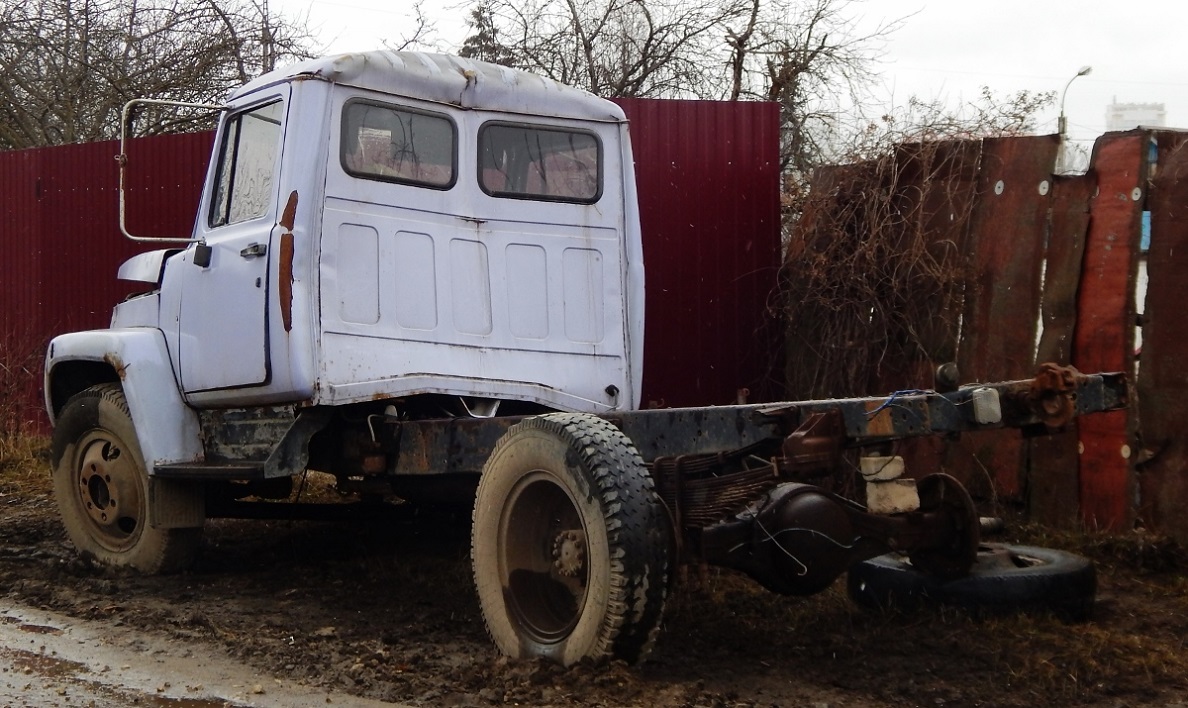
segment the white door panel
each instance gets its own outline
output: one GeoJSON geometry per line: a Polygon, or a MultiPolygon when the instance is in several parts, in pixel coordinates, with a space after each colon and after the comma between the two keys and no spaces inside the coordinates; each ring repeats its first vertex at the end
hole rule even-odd
{"type": "Polygon", "coordinates": [[[179,326],[179,354],[182,388],[188,393],[262,385],[268,383],[270,372],[268,336],[269,267],[274,258],[272,233],[276,228],[277,200],[284,113],[283,97],[279,95],[227,119],[221,134],[212,190],[198,217],[198,233],[206,243],[190,251],[191,259],[183,265],[179,326]]]}
{"type": "Polygon", "coordinates": [[[181,375],[184,390],[189,392],[264,383],[268,377],[268,357],[265,334],[267,328],[266,311],[267,255],[243,258],[238,251],[256,244],[268,249],[268,234],[249,233],[212,244],[210,266],[202,268],[190,262],[183,271],[183,294],[180,319],[181,375]]]}

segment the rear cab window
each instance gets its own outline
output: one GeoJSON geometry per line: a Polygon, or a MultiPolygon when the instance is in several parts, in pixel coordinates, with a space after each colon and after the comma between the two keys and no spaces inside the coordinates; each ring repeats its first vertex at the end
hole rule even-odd
{"type": "Polygon", "coordinates": [[[497,197],[590,204],[598,201],[602,193],[602,144],[594,133],[580,130],[502,122],[488,122],[479,131],[479,183],[485,193],[497,197]]]}
{"type": "Polygon", "coordinates": [[[444,115],[365,100],[352,100],[344,107],[340,145],[340,162],[347,173],[359,178],[407,184],[437,189],[449,189],[456,180],[457,130],[452,120],[444,115]]]}

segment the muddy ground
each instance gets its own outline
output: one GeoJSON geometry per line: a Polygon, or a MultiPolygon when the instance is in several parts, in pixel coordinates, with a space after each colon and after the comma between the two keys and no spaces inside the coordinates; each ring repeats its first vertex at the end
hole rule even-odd
{"type": "Polygon", "coordinates": [[[1039,537],[1035,529],[1024,529],[1025,540],[1072,546],[1099,561],[1100,591],[1094,621],[1072,626],[1048,616],[974,617],[952,608],[905,614],[863,611],[846,600],[843,581],[826,593],[807,599],[777,597],[730,573],[712,571],[697,588],[680,586],[670,599],[663,632],[649,661],[637,668],[616,664],[563,669],[549,664],[507,662],[488,643],[470,582],[466,523],[446,517],[363,523],[215,520],[208,522],[200,561],[190,572],[168,577],[137,577],[97,568],[78,559],[62,533],[49,492],[5,485],[0,478],[0,591],[9,601],[144,632],[208,644],[293,683],[419,706],[557,705],[610,706],[1003,706],[1188,706],[1188,564],[1179,546],[1139,534],[1128,538],[1039,537]]]}

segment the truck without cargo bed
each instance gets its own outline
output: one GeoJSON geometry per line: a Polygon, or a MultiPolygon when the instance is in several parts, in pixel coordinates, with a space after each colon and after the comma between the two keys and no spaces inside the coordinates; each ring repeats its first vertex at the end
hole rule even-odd
{"type": "Polygon", "coordinates": [[[472,558],[476,590],[489,632],[501,650],[515,657],[548,657],[569,665],[584,658],[641,660],[656,637],[670,581],[681,564],[713,564],[740,569],[774,592],[800,596],[825,589],[854,563],[895,549],[910,558],[910,573],[937,584],[966,577],[979,561],[979,517],[965,489],[947,474],[909,478],[890,444],[903,438],[1012,427],[1035,433],[1060,429],[1076,416],[1125,406],[1126,384],[1121,374],[1085,375],[1047,364],[1034,379],[874,398],[641,411],[644,271],[628,123],[615,104],[523,71],[442,55],[372,51],[313,60],[264,75],[232,93],[222,112],[193,234],[126,261],[118,275],[149,290],[115,306],[110,329],[60,335],[50,343],[45,370],[46,405],[54,422],[54,485],[65,527],[79,551],[104,563],[151,573],[180,570],[194,557],[206,517],[236,514],[245,497],[287,498],[294,479],[310,468],[335,475],[340,490],[365,496],[394,495],[409,505],[473,505],[472,558]],[[860,478],[857,495],[842,496],[838,480],[860,478]]]}

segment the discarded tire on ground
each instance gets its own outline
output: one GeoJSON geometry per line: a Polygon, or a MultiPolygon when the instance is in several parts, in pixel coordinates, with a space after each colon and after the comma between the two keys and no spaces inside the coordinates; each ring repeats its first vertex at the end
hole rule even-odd
{"type": "Polygon", "coordinates": [[[629,439],[610,423],[590,415],[557,413],[528,419],[512,427],[496,446],[484,468],[476,498],[472,531],[472,563],[477,592],[489,634],[504,653],[516,658],[544,657],[569,666],[583,659],[639,661],[649,652],[659,626],[666,596],[669,537],[668,522],[645,465],[629,439]]]}
{"type": "Polygon", "coordinates": [[[976,613],[998,613],[1020,611],[1050,612],[1067,621],[1085,621],[1091,616],[1096,589],[1095,567],[1088,559],[1068,552],[1045,548],[999,544],[982,544],[969,575],[949,581],[918,571],[903,555],[887,554],[856,564],[849,570],[847,585],[850,596],[856,603],[866,607],[910,610],[926,605],[947,605],[961,607],[976,613]]]}

